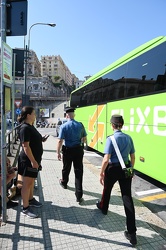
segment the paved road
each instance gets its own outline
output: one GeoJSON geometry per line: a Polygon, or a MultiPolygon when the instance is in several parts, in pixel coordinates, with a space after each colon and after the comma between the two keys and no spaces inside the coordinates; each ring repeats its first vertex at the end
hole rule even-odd
{"type": "MultiPolygon", "coordinates": [[[[166,223],[166,185],[165,185],[154,180],[138,172],[137,171],[135,177],[133,181],[132,188],[133,196],[138,199],[141,200],[144,205],[149,208],[152,212],[158,216],[166,223]]],[[[101,163],[103,158],[98,154],[94,152],[90,151],[85,151],[85,158],[90,162],[98,169],[101,167],[101,163]]],[[[49,128],[51,129],[44,128],[42,129],[38,129],[42,132],[40,133],[55,135],[56,137],[55,129],[49,128]]]]}

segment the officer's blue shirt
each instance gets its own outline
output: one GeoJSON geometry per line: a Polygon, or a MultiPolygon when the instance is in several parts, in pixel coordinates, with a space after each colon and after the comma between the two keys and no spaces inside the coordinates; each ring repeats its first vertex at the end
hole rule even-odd
{"type": "Polygon", "coordinates": [[[81,145],[81,138],[87,136],[87,134],[84,127],[81,122],[76,121],[73,119],[69,119],[67,122],[62,125],[61,125],[59,134],[58,138],[60,139],[64,139],[64,145],[67,147],[72,147],[76,146],[81,145]]]}
{"type": "MultiPolygon", "coordinates": [[[[124,162],[128,162],[129,158],[129,154],[131,154],[135,153],[135,150],[132,138],[128,135],[122,132],[122,131],[117,130],[114,132],[114,136],[120,151],[124,162]]],[[[107,154],[111,154],[110,162],[114,163],[118,163],[119,161],[115,151],[114,147],[110,138],[111,137],[107,137],[106,142],[104,153],[107,154]]]]}

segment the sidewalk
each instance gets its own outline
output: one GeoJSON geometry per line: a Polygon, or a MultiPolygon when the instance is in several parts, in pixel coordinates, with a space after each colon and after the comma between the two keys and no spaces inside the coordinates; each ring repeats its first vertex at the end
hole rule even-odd
{"type": "MultiPolygon", "coordinates": [[[[131,249],[131,245],[125,238],[123,233],[125,229],[125,217],[124,210],[119,190],[118,184],[114,186],[110,203],[108,215],[103,215],[96,207],[96,201],[100,199],[102,191],[102,187],[99,182],[99,170],[84,158],[84,179],[83,183],[84,191],[84,200],[80,205],[76,202],[74,186],[74,174],[72,169],[70,176],[70,180],[68,184],[68,189],[64,190],[59,184],[59,179],[61,178],[62,162],[57,160],[56,149],[57,138],[50,136],[44,144],[44,151],[42,164],[43,168],[38,177],[38,187],[35,191],[35,198],[44,204],[42,208],[36,208],[39,214],[39,218],[33,219],[25,217],[21,214],[21,200],[19,197],[19,207],[12,209],[8,209],[7,212],[9,218],[6,224],[0,227],[0,249],[17,250],[27,249],[34,250],[45,250],[43,249],[54,250],[77,250],[84,249],[88,250],[107,249],[112,250],[131,249]]],[[[151,211],[144,207],[140,201],[134,199],[136,212],[137,228],[137,235],[138,245],[133,249],[150,250],[162,250],[166,249],[166,224],[155,215],[151,213],[151,211]]]]}

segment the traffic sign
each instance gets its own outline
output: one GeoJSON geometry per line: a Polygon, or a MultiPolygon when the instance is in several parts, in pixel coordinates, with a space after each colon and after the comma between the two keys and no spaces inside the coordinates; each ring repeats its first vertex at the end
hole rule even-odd
{"type": "Polygon", "coordinates": [[[7,28],[6,35],[9,36],[23,36],[27,35],[27,14],[28,4],[27,0],[22,1],[18,0],[19,1],[12,1],[8,2],[9,6],[8,8],[7,6],[7,28]]]}
{"type": "Polygon", "coordinates": [[[15,104],[17,108],[19,108],[22,102],[22,100],[15,100],[15,104]]]}
{"type": "Polygon", "coordinates": [[[21,114],[21,111],[18,107],[16,110],[16,114],[19,115],[21,114]]]}

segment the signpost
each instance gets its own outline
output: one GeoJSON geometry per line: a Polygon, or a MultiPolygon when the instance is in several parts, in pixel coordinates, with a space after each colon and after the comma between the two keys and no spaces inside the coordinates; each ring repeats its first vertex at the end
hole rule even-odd
{"type": "MultiPolygon", "coordinates": [[[[11,83],[13,82],[12,75],[12,50],[6,43],[6,36],[25,36],[27,33],[27,0],[22,1],[22,0],[14,1],[10,0],[6,1],[7,0],[1,0],[0,17],[1,52],[1,121],[2,119],[1,126],[1,181],[0,186],[1,184],[1,190],[2,212],[2,222],[6,222],[7,218],[6,211],[6,139],[5,135],[6,131],[6,109],[10,105],[6,105],[6,101],[4,97],[6,93],[10,93],[11,85],[14,90],[14,84],[11,83]]],[[[16,113],[19,113],[20,111],[19,107],[16,113]]],[[[14,104],[12,110],[14,111],[14,104]]],[[[11,95],[10,98],[11,100],[11,95]]],[[[14,99],[13,102],[14,103],[14,99]]]]}
{"type": "Polygon", "coordinates": [[[12,82],[12,50],[6,43],[2,41],[3,47],[2,45],[1,52],[3,55],[3,70],[2,74],[4,82],[11,84],[12,82]]]}
{"type": "MultiPolygon", "coordinates": [[[[5,30],[6,36],[23,36],[27,35],[27,11],[28,5],[27,0],[13,0],[15,1],[9,0],[2,0],[3,3],[2,4],[4,3],[4,7],[6,14],[7,17],[5,30]]],[[[2,28],[1,24],[0,23],[0,28],[2,28]]],[[[1,13],[2,13],[1,11],[0,15],[1,17],[1,13]]]]}
{"type": "Polygon", "coordinates": [[[22,100],[15,100],[15,105],[18,109],[21,105],[22,103],[22,100]]]}
{"type": "Polygon", "coordinates": [[[21,111],[18,107],[16,110],[16,115],[20,115],[21,113],[21,111]]]}
{"type": "Polygon", "coordinates": [[[15,68],[15,72],[14,71],[14,59],[13,62],[13,75],[14,77],[14,72],[15,74],[15,76],[18,77],[23,77],[24,75],[24,50],[22,49],[13,49],[13,54],[16,54],[15,68]]]}
{"type": "MultiPolygon", "coordinates": [[[[5,222],[7,217],[6,214],[6,147],[5,136],[6,128],[5,119],[6,121],[5,112],[5,108],[4,87],[5,83],[4,82],[4,77],[5,76],[1,77],[1,122],[2,120],[1,125],[1,191],[2,211],[2,221],[5,222]]],[[[6,0],[1,0],[1,75],[5,74],[4,73],[4,57],[3,53],[4,49],[3,48],[4,44],[6,41],[6,0]]]]}

